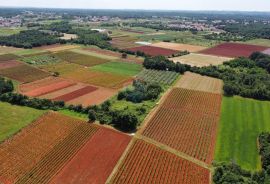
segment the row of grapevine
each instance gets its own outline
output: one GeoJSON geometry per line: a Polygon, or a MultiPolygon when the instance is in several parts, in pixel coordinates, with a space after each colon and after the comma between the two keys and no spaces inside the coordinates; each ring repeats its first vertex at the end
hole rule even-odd
{"type": "Polygon", "coordinates": [[[158,83],[166,85],[170,85],[178,78],[179,74],[175,72],[167,71],[149,70],[144,70],[138,74],[137,78],[144,81],[154,83],[158,83]]]}
{"type": "Polygon", "coordinates": [[[144,183],[155,183],[178,184],[204,184],[209,182],[210,171],[191,162],[183,159],[171,153],[165,151],[157,147],[142,140],[136,140],[130,149],[127,155],[121,164],[119,169],[112,179],[110,183],[119,184],[123,184],[127,183],[131,184],[144,183]]]}

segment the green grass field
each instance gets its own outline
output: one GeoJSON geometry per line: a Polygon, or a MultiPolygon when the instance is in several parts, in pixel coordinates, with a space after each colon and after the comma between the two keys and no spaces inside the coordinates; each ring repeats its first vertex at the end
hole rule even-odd
{"type": "Polygon", "coordinates": [[[121,62],[110,62],[106,63],[92,67],[91,69],[97,71],[106,72],[123,75],[129,76],[133,76],[137,74],[142,70],[142,66],[137,64],[121,62]]]}
{"type": "Polygon", "coordinates": [[[243,43],[246,43],[251,44],[264,46],[269,47],[270,47],[270,40],[268,39],[252,39],[254,40],[250,40],[246,42],[243,43]]]}
{"type": "Polygon", "coordinates": [[[32,109],[32,108],[16,106],[5,103],[0,102],[0,142],[4,141],[7,138],[11,136],[16,133],[29,124],[35,120],[44,113],[47,111],[43,111],[32,109]]]}
{"type": "Polygon", "coordinates": [[[222,106],[222,114],[220,122],[217,142],[215,156],[215,161],[221,162],[224,161],[234,161],[239,164],[245,169],[252,170],[260,170],[261,166],[259,155],[257,147],[257,138],[260,133],[264,131],[270,131],[270,102],[266,102],[249,99],[238,97],[229,98],[224,96],[222,106]]]}
{"type": "Polygon", "coordinates": [[[88,121],[88,115],[86,114],[76,113],[78,112],[67,110],[69,109],[65,109],[58,111],[60,113],[64,115],[65,115],[75,118],[86,121],[88,121]]]}
{"type": "Polygon", "coordinates": [[[0,36],[7,36],[19,33],[21,31],[25,29],[23,28],[0,28],[0,36]]]}

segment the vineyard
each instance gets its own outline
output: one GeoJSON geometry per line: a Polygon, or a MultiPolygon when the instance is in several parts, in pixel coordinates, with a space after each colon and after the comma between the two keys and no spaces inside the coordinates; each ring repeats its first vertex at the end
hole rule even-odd
{"type": "Polygon", "coordinates": [[[29,57],[25,57],[21,59],[23,61],[29,64],[36,65],[43,65],[47,64],[60,62],[60,59],[52,55],[36,55],[29,57]]]}
{"type": "Polygon", "coordinates": [[[10,68],[8,68],[0,70],[0,76],[8,77],[9,78],[22,82],[30,82],[48,77],[49,75],[50,77],[50,73],[45,72],[34,67],[32,67],[24,64],[22,65],[17,66],[10,68]]]}
{"type": "MultiPolygon", "coordinates": [[[[37,165],[41,166],[44,161],[48,160],[47,166],[44,167],[42,173],[53,172],[53,170],[48,169],[61,162],[61,158],[65,159],[67,157],[73,155],[78,148],[72,150],[73,147],[69,144],[73,142],[67,141],[69,137],[71,141],[74,134],[73,139],[78,140],[80,144],[75,144],[72,146],[79,146],[84,143],[79,140],[83,137],[89,136],[89,131],[96,131],[97,128],[90,126],[84,122],[54,113],[50,113],[43,116],[11,139],[0,145],[0,161],[1,165],[0,170],[1,179],[0,183],[13,183],[27,179],[30,179],[28,173],[37,174],[33,171],[37,169],[37,165]],[[66,153],[66,157],[62,157],[66,150],[60,150],[61,146],[69,150],[66,153]],[[82,131],[87,131],[86,133],[82,133],[82,131]],[[49,157],[51,155],[54,157],[49,157]],[[51,158],[51,160],[47,159],[51,158]]],[[[39,178],[31,178],[34,179],[41,179],[39,178]]],[[[28,181],[23,183],[29,183],[28,181]]]]}
{"type": "Polygon", "coordinates": [[[210,164],[213,158],[216,135],[217,124],[219,120],[219,116],[221,103],[221,95],[217,94],[208,93],[176,88],[172,90],[172,91],[156,113],[151,119],[143,132],[143,135],[161,143],[169,146],[190,156],[207,163],[210,164]]]}
{"type": "Polygon", "coordinates": [[[51,184],[57,184],[61,183],[70,184],[74,183],[76,180],[76,184],[95,183],[105,183],[108,177],[122,154],[127,146],[131,138],[128,136],[109,129],[101,128],[86,144],[64,168],[52,179],[51,184]]]}
{"type": "Polygon", "coordinates": [[[166,85],[171,85],[179,76],[179,74],[175,72],[167,71],[149,70],[147,70],[145,69],[137,75],[137,77],[140,81],[141,80],[152,83],[158,83],[166,85]]]}
{"type": "Polygon", "coordinates": [[[141,140],[136,140],[130,149],[128,153],[121,164],[117,172],[113,177],[111,183],[123,184],[130,183],[128,184],[143,183],[169,183],[173,184],[180,183],[180,184],[189,183],[204,184],[209,183],[210,176],[210,172],[206,169],[199,166],[189,161],[183,159],[171,153],[165,151],[141,140]]]}
{"type": "Polygon", "coordinates": [[[55,53],[55,57],[56,56],[62,59],[62,60],[77,64],[89,67],[101,64],[108,62],[109,62],[109,60],[84,54],[80,54],[75,52],[69,51],[65,51],[63,52],[55,53]]]}
{"type": "Polygon", "coordinates": [[[181,88],[182,88],[199,91],[208,92],[213,93],[222,94],[222,90],[223,84],[222,80],[217,79],[205,76],[204,76],[189,72],[186,72],[176,84],[175,86],[181,88]]]}

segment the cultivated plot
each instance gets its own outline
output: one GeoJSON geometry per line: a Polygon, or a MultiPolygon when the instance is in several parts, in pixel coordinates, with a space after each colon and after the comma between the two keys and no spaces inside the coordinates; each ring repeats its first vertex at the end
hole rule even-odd
{"type": "Polygon", "coordinates": [[[0,46],[0,55],[10,53],[19,52],[17,51],[21,51],[24,49],[12,47],[0,46]]]}
{"type": "Polygon", "coordinates": [[[141,140],[136,140],[130,149],[128,153],[121,164],[119,168],[109,183],[125,184],[127,183],[131,184],[140,183],[166,183],[170,184],[183,183],[189,183],[204,184],[209,183],[210,176],[210,172],[206,169],[199,166],[189,161],[183,159],[173,154],[163,150],[151,144],[145,142],[141,140]]]}
{"type": "Polygon", "coordinates": [[[218,56],[214,56],[202,54],[190,53],[192,54],[185,55],[183,56],[170,58],[170,60],[176,63],[177,62],[181,63],[182,64],[188,64],[188,65],[200,67],[214,65],[220,65],[227,61],[231,60],[233,58],[222,57],[218,56]]]}
{"type": "Polygon", "coordinates": [[[175,50],[161,48],[157,47],[147,46],[142,46],[138,47],[135,47],[126,49],[129,51],[136,52],[142,52],[146,54],[146,55],[153,56],[170,56],[179,52],[175,50]]]}
{"type": "Polygon", "coordinates": [[[6,61],[0,61],[0,70],[3,69],[5,69],[15,67],[21,65],[22,65],[22,63],[15,60],[10,60],[6,61]]]}
{"type": "Polygon", "coordinates": [[[143,135],[177,150],[206,163],[211,164],[213,157],[215,145],[217,126],[219,120],[219,116],[221,103],[221,95],[190,90],[174,88],[159,109],[149,121],[143,133],[143,135]]]}
{"type": "Polygon", "coordinates": [[[7,138],[18,132],[22,128],[26,126],[31,123],[44,113],[46,112],[44,111],[38,110],[26,107],[23,107],[0,102],[0,110],[1,108],[0,115],[0,142],[1,142],[7,138]]]}
{"type": "Polygon", "coordinates": [[[5,61],[18,59],[20,57],[13,54],[2,54],[4,55],[0,55],[0,61],[5,61]]]}
{"type": "Polygon", "coordinates": [[[39,80],[29,83],[25,84],[21,84],[19,87],[20,92],[25,95],[33,97],[37,97],[43,95],[65,88],[75,85],[76,83],[69,80],[57,77],[50,77],[43,79],[39,80]]]}
{"type": "Polygon", "coordinates": [[[131,37],[127,36],[123,36],[121,37],[116,37],[112,38],[111,45],[112,43],[112,46],[120,49],[124,49],[134,47],[139,46],[139,44],[135,44],[135,43],[137,40],[138,39],[131,37]]]}
{"type": "Polygon", "coordinates": [[[76,153],[98,129],[94,126],[92,126],[82,121],[74,119],[55,113],[50,113],[43,116],[34,123],[9,140],[0,145],[0,161],[1,165],[0,170],[0,183],[47,183],[55,174],[69,159],[73,157],[76,153]]]}
{"type": "Polygon", "coordinates": [[[233,161],[240,165],[242,168],[250,170],[261,170],[261,166],[257,143],[257,139],[260,133],[270,131],[270,103],[261,101],[238,97],[228,98],[230,97],[223,97],[222,107],[221,120],[220,120],[217,143],[215,154],[215,160],[219,162],[228,161],[228,162],[233,161]]]}
{"type": "Polygon", "coordinates": [[[127,146],[131,138],[126,135],[109,129],[101,128],[95,134],[85,145],[73,158],[70,162],[68,162],[62,170],[52,179],[51,184],[57,184],[61,183],[70,184],[77,183],[75,184],[96,183],[105,183],[110,174],[127,146]]]}
{"type": "Polygon", "coordinates": [[[224,43],[211,48],[207,49],[200,52],[200,53],[212,55],[227,57],[233,58],[236,57],[248,57],[254,52],[259,51],[259,52],[263,51],[267,49],[267,47],[261,46],[251,45],[236,43],[224,43]]]}
{"type": "Polygon", "coordinates": [[[129,76],[133,76],[139,73],[142,69],[142,65],[140,65],[132,63],[118,62],[114,61],[112,62],[106,63],[92,67],[91,70],[99,71],[101,72],[105,72],[122,75],[129,76]]]}
{"type": "Polygon", "coordinates": [[[81,47],[78,45],[66,45],[54,44],[56,45],[51,45],[39,47],[39,49],[51,52],[59,52],[61,51],[74,49],[81,47]]]}
{"type": "Polygon", "coordinates": [[[101,64],[108,62],[109,62],[109,60],[98,57],[88,55],[84,54],[82,54],[70,51],[65,51],[63,52],[55,53],[55,55],[63,60],[68,62],[77,64],[89,67],[101,64]]]}
{"type": "Polygon", "coordinates": [[[168,42],[159,42],[157,43],[151,44],[151,46],[163,48],[168,49],[180,51],[182,51],[197,52],[205,49],[206,49],[206,47],[198,46],[194,45],[184,44],[168,42]]]}
{"type": "Polygon", "coordinates": [[[140,80],[152,83],[156,83],[166,85],[171,85],[179,76],[179,74],[175,72],[167,71],[149,70],[145,69],[137,75],[136,78],[140,80]]]}
{"type": "Polygon", "coordinates": [[[197,74],[189,72],[186,72],[181,78],[175,85],[175,87],[200,91],[213,93],[222,94],[223,90],[222,91],[223,86],[223,82],[222,80],[210,77],[204,76],[197,74]]]}
{"type": "Polygon", "coordinates": [[[33,82],[33,81],[42,79],[47,77],[51,74],[31,66],[23,64],[23,65],[16,66],[11,68],[8,68],[0,70],[0,76],[8,77],[9,78],[22,82],[33,82]]]}

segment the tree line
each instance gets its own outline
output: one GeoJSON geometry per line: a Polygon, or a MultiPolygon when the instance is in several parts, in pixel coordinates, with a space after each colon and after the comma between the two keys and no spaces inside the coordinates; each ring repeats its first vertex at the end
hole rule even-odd
{"type": "Polygon", "coordinates": [[[240,57],[224,63],[224,64],[218,66],[196,67],[192,67],[188,65],[179,63],[175,63],[161,56],[149,58],[146,58],[143,64],[146,69],[164,70],[173,71],[183,74],[184,72],[189,71],[203,75],[221,79],[224,81],[224,87],[223,87],[225,95],[231,96],[235,95],[262,100],[270,100],[270,56],[258,52],[254,52],[249,58],[240,57]]]}

